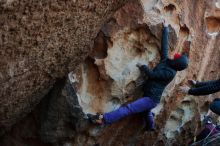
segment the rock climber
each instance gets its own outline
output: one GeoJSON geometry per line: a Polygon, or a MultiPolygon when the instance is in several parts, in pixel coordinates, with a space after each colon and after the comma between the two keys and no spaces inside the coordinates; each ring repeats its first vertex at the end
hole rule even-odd
{"type": "MultiPolygon", "coordinates": [[[[205,95],[211,94],[220,91],[220,79],[216,80],[214,80],[203,82],[201,82],[193,80],[189,80],[190,85],[191,83],[192,88],[191,88],[187,86],[182,86],[178,89],[182,92],[187,94],[196,96],[205,95]]],[[[217,98],[213,100],[209,107],[210,110],[215,113],[219,115],[220,115],[220,98],[217,98]]],[[[207,115],[211,114],[210,113],[210,111],[209,111],[207,115]]]]}
{"type": "Polygon", "coordinates": [[[88,117],[91,122],[95,124],[111,124],[116,121],[117,121],[122,118],[136,113],[145,112],[146,120],[147,124],[148,124],[145,130],[154,130],[154,119],[153,114],[150,110],[156,107],[160,101],[161,96],[166,86],[172,81],[175,76],[177,71],[181,71],[187,68],[188,64],[188,57],[185,55],[181,55],[177,53],[175,54],[173,59],[169,59],[168,56],[168,45],[169,29],[168,25],[170,25],[165,21],[163,22],[164,26],[162,34],[161,49],[161,58],[159,64],[152,70],[146,65],[142,65],[138,62],[137,66],[140,70],[140,72],[148,77],[144,85],[143,89],[144,93],[143,97],[136,100],[126,105],[124,105],[115,110],[111,112],[101,114],[97,113],[96,115],[91,114],[87,114],[88,117]]]}

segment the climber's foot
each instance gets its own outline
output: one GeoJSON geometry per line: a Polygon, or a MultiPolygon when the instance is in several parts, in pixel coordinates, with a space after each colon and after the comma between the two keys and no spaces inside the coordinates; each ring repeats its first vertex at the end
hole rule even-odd
{"type": "Polygon", "coordinates": [[[90,122],[94,124],[102,125],[104,123],[103,120],[103,115],[98,113],[95,115],[91,114],[87,114],[87,116],[90,122]]]}
{"type": "Polygon", "coordinates": [[[204,115],[204,118],[202,122],[204,125],[207,124],[213,123],[212,122],[212,118],[211,117],[206,115],[205,117],[204,115]]]}

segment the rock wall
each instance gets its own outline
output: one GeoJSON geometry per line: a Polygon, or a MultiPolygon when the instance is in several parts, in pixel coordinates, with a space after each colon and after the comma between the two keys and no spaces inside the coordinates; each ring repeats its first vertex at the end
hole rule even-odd
{"type": "Polygon", "coordinates": [[[62,78],[70,71],[74,70],[81,60],[85,58],[93,45],[93,41],[102,26],[115,12],[115,11],[127,2],[123,0],[118,1],[113,0],[107,1],[88,1],[70,0],[66,1],[54,0],[49,1],[23,0],[4,0],[0,2],[0,16],[1,20],[0,35],[0,44],[1,48],[0,55],[0,82],[1,86],[0,91],[0,135],[32,110],[48,92],[51,89],[57,78],[62,78]]]}
{"type": "MultiPolygon", "coordinates": [[[[24,114],[33,109],[34,105],[38,105],[26,118],[14,125],[11,131],[6,133],[0,140],[4,145],[39,145],[92,146],[126,146],[153,145],[157,146],[186,145],[201,128],[201,119],[208,110],[209,102],[220,95],[216,94],[205,97],[195,97],[181,94],[177,92],[179,86],[187,83],[187,79],[206,80],[219,78],[220,64],[220,34],[220,2],[216,0],[207,1],[203,0],[142,0],[138,1],[130,1],[111,16],[116,8],[114,4],[118,3],[117,9],[125,2],[114,1],[109,3],[102,1],[89,4],[85,2],[71,1],[77,3],[86,13],[75,12],[70,6],[71,13],[66,11],[58,14],[62,16],[39,28],[47,28],[44,41],[36,44],[31,44],[27,51],[30,58],[32,50],[35,50],[34,63],[30,63],[29,59],[23,64],[15,60],[18,65],[12,64],[10,67],[7,55],[3,55],[3,71],[2,76],[4,88],[0,89],[2,94],[1,101],[2,117],[0,126],[6,126],[14,124],[24,114]],[[160,56],[160,47],[162,23],[165,18],[170,24],[170,34],[169,53],[170,57],[176,52],[189,54],[190,60],[189,68],[179,73],[166,89],[159,105],[153,110],[155,114],[156,132],[147,132],[143,131],[144,122],[142,114],[137,114],[105,127],[94,126],[89,124],[85,117],[84,113],[109,112],[122,105],[136,99],[142,95],[141,89],[142,79],[136,65],[137,61],[146,64],[152,68],[158,63],[160,56]],[[12,68],[24,70],[23,66],[38,66],[34,70],[35,76],[27,70],[30,76],[29,83],[26,75],[17,81],[12,68]],[[63,16],[75,16],[66,23],[58,25],[55,20],[64,20],[63,16]],[[82,21],[86,23],[74,22],[79,18],[89,15],[82,21]],[[77,23],[83,31],[76,33],[78,29],[73,29],[77,23]],[[62,40],[63,35],[58,35],[65,30],[67,37],[62,40]],[[15,84],[16,92],[12,88],[9,83],[15,84]],[[106,6],[99,10],[96,5],[102,5],[106,6]],[[98,9],[100,13],[87,13],[98,9]],[[91,50],[85,50],[86,46],[92,46],[91,50]],[[39,78],[33,84],[30,83],[36,77],[39,78]],[[6,80],[6,74],[12,75],[6,80]],[[38,104],[40,100],[45,94],[44,99],[38,104]],[[58,77],[64,78],[55,81],[58,77]],[[26,88],[23,83],[32,89],[26,88]],[[41,53],[46,54],[45,59],[41,53]],[[105,12],[107,6],[110,9],[105,12]],[[61,46],[60,51],[55,52],[61,46]],[[95,19],[96,15],[101,18],[95,19]],[[43,75],[48,76],[47,80],[43,75]],[[21,88],[25,88],[24,93],[21,88]],[[22,135],[18,133],[22,130],[22,135]],[[78,63],[78,67],[74,68],[78,63]]],[[[52,5],[44,11],[49,17],[53,9],[52,5]]],[[[43,2],[36,2],[38,6],[44,8],[43,2]]],[[[8,0],[3,6],[11,6],[8,0]]],[[[15,13],[13,7],[8,13],[15,13]]],[[[25,18],[32,23],[32,17],[25,18]]],[[[32,12],[36,8],[26,10],[32,12]]],[[[54,7],[59,11],[63,8],[54,7]]],[[[7,22],[5,27],[12,23],[7,22]]],[[[6,48],[3,42],[2,48],[6,48]]],[[[20,55],[14,54],[14,58],[20,55]]],[[[19,57],[25,59],[24,55],[19,57]]]]}

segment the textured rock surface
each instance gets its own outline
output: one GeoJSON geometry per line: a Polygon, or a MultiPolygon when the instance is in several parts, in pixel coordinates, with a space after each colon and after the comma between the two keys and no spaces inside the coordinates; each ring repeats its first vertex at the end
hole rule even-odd
{"type": "Polygon", "coordinates": [[[80,61],[84,59],[93,44],[93,41],[102,26],[115,11],[123,5],[126,1],[122,0],[96,1],[80,1],[76,0],[60,1],[46,1],[26,0],[22,1],[18,0],[4,0],[0,2],[0,16],[1,20],[0,35],[0,44],[1,48],[0,55],[0,86],[0,120],[1,134],[3,129],[6,129],[22,118],[33,109],[48,92],[51,88],[57,78],[61,78],[68,73],[68,70],[73,70],[80,61]]]}
{"type": "Polygon", "coordinates": [[[0,88],[1,98],[0,116],[1,126],[13,125],[17,119],[32,109],[48,91],[52,88],[33,112],[20,122],[15,125],[0,141],[4,145],[44,145],[43,142],[69,146],[98,145],[104,146],[145,145],[165,146],[172,145],[185,145],[201,127],[201,117],[207,112],[209,103],[214,98],[220,96],[219,94],[203,97],[186,96],[177,92],[178,85],[187,84],[187,79],[205,80],[218,78],[220,70],[220,2],[216,0],[207,1],[203,0],[141,0],[128,3],[110,17],[116,8],[115,4],[119,7],[125,1],[114,1],[102,2],[95,1],[88,5],[85,1],[71,1],[68,5],[68,10],[64,11],[61,4],[52,4],[43,2],[36,2],[36,8],[32,1],[25,3],[28,5],[19,9],[28,9],[23,12],[16,10],[16,5],[7,1],[1,7],[3,23],[1,30],[2,41],[1,79],[2,84],[4,88],[0,88]],[[135,65],[138,61],[146,64],[153,68],[158,61],[159,57],[162,22],[165,18],[170,24],[170,56],[176,52],[186,52],[190,58],[190,64],[187,70],[179,73],[166,90],[159,106],[154,109],[156,125],[156,132],[142,132],[143,124],[142,114],[136,115],[126,118],[106,127],[95,127],[87,124],[82,111],[91,113],[111,111],[121,105],[141,96],[140,87],[135,83],[140,83],[139,72],[135,65]],[[55,81],[56,77],[62,77],[72,70],[71,66],[75,66],[81,61],[80,67],[74,69],[68,76],[73,83],[72,87],[66,78],[55,81]],[[84,11],[74,11],[74,2],[84,11]],[[82,63],[82,59],[86,56],[90,46],[94,47],[82,63]],[[34,15],[35,10],[39,12],[44,10],[42,16],[40,14],[34,15]],[[20,38],[30,38],[24,40],[19,43],[20,38]],[[24,37],[19,37],[13,33],[20,34],[24,37]],[[25,26],[21,23],[23,18],[25,22],[25,26]],[[44,19],[40,17],[50,17],[44,19]],[[23,131],[20,135],[18,131],[23,131]],[[86,15],[85,19],[81,18],[86,15]]]}

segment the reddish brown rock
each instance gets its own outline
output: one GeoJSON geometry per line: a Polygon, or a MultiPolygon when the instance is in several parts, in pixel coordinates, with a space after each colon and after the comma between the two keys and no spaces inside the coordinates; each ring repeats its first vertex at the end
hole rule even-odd
{"type": "Polygon", "coordinates": [[[21,119],[35,107],[40,101],[42,97],[46,95],[53,85],[56,79],[64,77],[69,71],[74,69],[87,55],[93,45],[94,39],[104,23],[114,14],[116,10],[127,2],[123,0],[98,1],[80,1],[76,0],[60,1],[28,1],[6,0],[0,2],[0,17],[1,21],[0,34],[0,45],[1,49],[0,54],[0,86],[0,124],[1,130],[6,127],[6,129],[21,119]]]}

